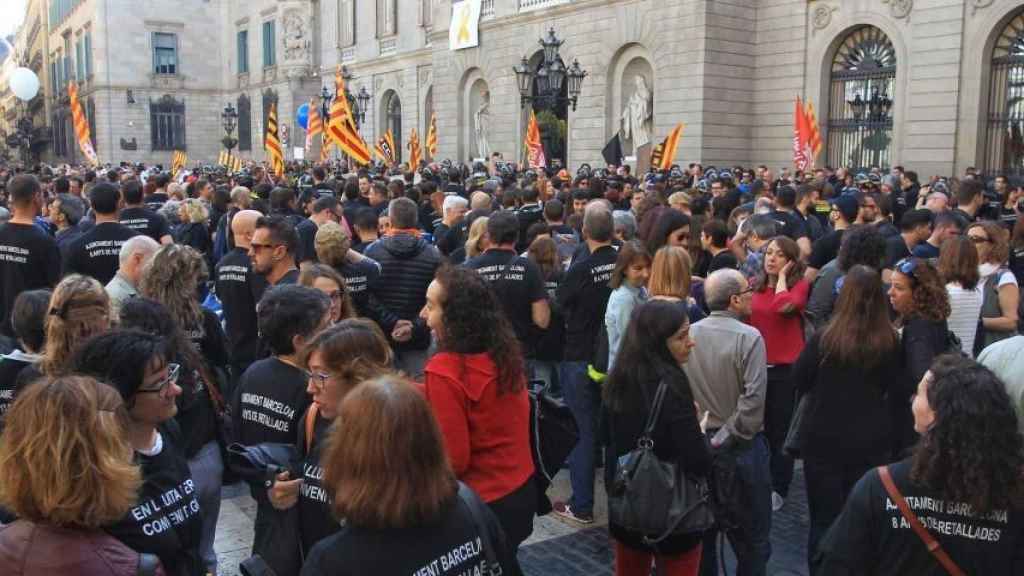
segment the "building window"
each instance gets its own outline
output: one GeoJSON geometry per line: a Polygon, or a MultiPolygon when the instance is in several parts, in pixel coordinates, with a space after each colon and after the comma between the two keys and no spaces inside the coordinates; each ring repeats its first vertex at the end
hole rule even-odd
{"type": "Polygon", "coordinates": [[[248,56],[248,30],[242,30],[237,32],[237,51],[238,67],[237,71],[239,74],[248,73],[249,69],[248,56]]]}
{"type": "Polygon", "coordinates": [[[376,0],[376,14],[377,20],[376,29],[378,37],[393,35],[397,33],[396,12],[395,0],[376,0]]]}
{"type": "Polygon", "coordinates": [[[87,31],[84,37],[85,68],[86,77],[92,76],[93,70],[92,48],[91,31],[87,31]]]}
{"type": "Polygon", "coordinates": [[[263,67],[268,68],[276,65],[276,44],[275,21],[263,22],[262,32],[263,50],[263,67]]]}
{"type": "Polygon", "coordinates": [[[165,95],[159,101],[150,101],[151,129],[151,142],[152,150],[186,150],[185,125],[185,106],[184,101],[176,101],[171,95],[165,95]]]}
{"type": "Polygon", "coordinates": [[[346,47],[353,46],[356,42],[356,19],[355,0],[339,0],[339,23],[338,28],[339,32],[338,41],[340,47],[346,47]]]}
{"type": "Polygon", "coordinates": [[[50,83],[54,94],[58,94],[63,88],[60,84],[57,72],[57,65],[55,57],[50,63],[50,83]]]}
{"type": "Polygon", "coordinates": [[[72,48],[70,34],[63,36],[63,58],[62,62],[63,72],[63,82],[66,83],[72,79],[72,71],[71,52],[72,48]]]}
{"type": "Polygon", "coordinates": [[[84,65],[85,67],[83,48],[83,40],[79,39],[75,44],[76,63],[76,80],[83,80],[85,77],[85,72],[84,65]]]}
{"type": "Polygon", "coordinates": [[[238,118],[237,122],[238,136],[238,147],[239,151],[252,151],[252,126],[251,105],[250,100],[247,95],[243,94],[237,98],[237,108],[238,118]]]}
{"type": "Polygon", "coordinates": [[[153,52],[154,74],[173,75],[177,73],[178,64],[177,51],[177,39],[176,34],[170,33],[153,33],[153,52]]]}
{"type": "Polygon", "coordinates": [[[419,21],[420,25],[428,30],[432,28],[433,22],[433,6],[434,0],[419,0],[419,21]]]}
{"type": "Polygon", "coordinates": [[[897,63],[894,47],[884,32],[873,26],[862,26],[849,33],[841,43],[833,59],[829,105],[827,165],[845,166],[858,171],[865,171],[874,166],[886,169],[892,162],[893,124],[892,114],[895,95],[895,79],[897,63]]]}
{"type": "Polygon", "coordinates": [[[1024,8],[1003,29],[996,41],[992,56],[988,105],[988,122],[986,140],[985,172],[989,175],[1000,174],[1018,176],[1024,175],[1024,8]]]}

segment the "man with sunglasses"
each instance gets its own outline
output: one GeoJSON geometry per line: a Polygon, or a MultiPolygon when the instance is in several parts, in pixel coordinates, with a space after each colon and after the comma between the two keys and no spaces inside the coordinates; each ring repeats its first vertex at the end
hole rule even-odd
{"type": "Polygon", "coordinates": [[[299,271],[296,266],[295,255],[298,244],[298,236],[294,228],[283,215],[263,216],[256,223],[249,250],[253,271],[257,274],[262,275],[270,286],[298,283],[299,271]]]}
{"type": "MultiPolygon", "coordinates": [[[[701,344],[692,350],[689,361],[683,367],[689,379],[695,400],[706,414],[706,433],[709,438],[716,469],[731,469],[737,477],[732,494],[719,492],[725,501],[735,505],[733,519],[739,526],[726,532],[736,553],[739,574],[764,575],[771,552],[769,537],[772,512],[772,488],[769,464],[769,448],[763,429],[767,382],[767,360],[765,343],[759,331],[744,321],[750,316],[753,290],[741,272],[731,269],[721,269],[710,274],[704,284],[706,302],[711,311],[710,316],[691,325],[691,336],[701,344]],[[744,503],[743,510],[739,509],[739,501],[744,503]]],[[[716,574],[715,531],[709,531],[704,540],[702,574],[716,574]]]]}

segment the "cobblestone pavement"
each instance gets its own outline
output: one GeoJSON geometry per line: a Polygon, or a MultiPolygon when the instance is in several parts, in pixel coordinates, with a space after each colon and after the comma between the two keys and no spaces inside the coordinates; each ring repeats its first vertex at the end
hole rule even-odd
{"type": "MultiPolygon", "coordinates": [[[[551,515],[535,519],[534,533],[521,547],[519,557],[526,576],[603,576],[613,574],[612,546],[607,531],[607,515],[603,484],[599,472],[596,490],[595,523],[584,528],[551,515]]],[[[770,576],[806,576],[806,545],[808,517],[802,470],[798,464],[789,498],[784,508],[773,516],[772,542],[773,550],[768,572],[770,576]]],[[[220,562],[220,575],[237,576],[239,562],[249,556],[256,505],[245,488],[239,485],[225,488],[215,546],[220,562]]],[[[568,474],[563,470],[548,493],[554,501],[569,494],[568,474]]],[[[726,554],[728,573],[733,574],[735,568],[731,553],[726,554]]]]}

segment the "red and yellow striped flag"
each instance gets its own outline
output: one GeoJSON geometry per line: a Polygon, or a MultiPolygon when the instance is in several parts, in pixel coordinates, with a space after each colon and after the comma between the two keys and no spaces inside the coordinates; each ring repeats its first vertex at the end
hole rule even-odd
{"type": "Polygon", "coordinates": [[[320,163],[327,162],[329,155],[330,148],[332,144],[332,142],[325,131],[321,135],[320,163]]]}
{"type": "Polygon", "coordinates": [[[811,155],[809,159],[810,166],[813,167],[815,163],[815,160],[820,153],[822,148],[822,141],[818,122],[813,104],[809,100],[805,104],[805,120],[807,124],[808,136],[808,144],[811,155]]]}
{"type": "Polygon", "coordinates": [[[421,148],[418,133],[414,127],[411,132],[409,142],[407,146],[410,152],[409,163],[411,172],[415,172],[419,166],[421,158],[421,148]]]}
{"type": "Polygon", "coordinates": [[[546,168],[546,159],[542,142],[539,125],[534,112],[531,110],[530,118],[527,131],[525,144],[527,149],[527,158],[530,169],[546,168]]]}
{"type": "Polygon", "coordinates": [[[91,141],[89,126],[88,122],[78,98],[78,89],[75,81],[69,81],[68,90],[75,134],[82,152],[94,166],[99,166],[99,160],[91,141]]]}
{"type": "Polygon", "coordinates": [[[354,120],[347,99],[340,66],[336,72],[336,89],[335,96],[331,109],[327,132],[332,141],[346,154],[350,156],[358,165],[368,165],[371,160],[370,150],[356,128],[354,120]]]}
{"type": "Polygon", "coordinates": [[[375,148],[375,153],[389,166],[393,164],[397,161],[397,156],[392,131],[389,129],[378,141],[375,148]]]}
{"type": "Polygon", "coordinates": [[[323,133],[323,125],[314,99],[310,100],[306,134],[305,147],[306,156],[308,156],[312,148],[315,136],[323,133]]]}
{"type": "Polygon", "coordinates": [[[678,144],[683,132],[684,124],[680,122],[672,131],[663,143],[663,148],[659,168],[662,170],[669,170],[674,161],[677,152],[678,144]]]}
{"type": "Polygon", "coordinates": [[[267,119],[265,134],[264,148],[267,153],[274,172],[278,177],[282,176],[284,172],[284,161],[282,149],[278,134],[278,127],[276,107],[276,103],[272,103],[267,119]]]}
{"type": "Polygon", "coordinates": [[[172,178],[177,176],[178,171],[184,167],[187,163],[187,154],[183,151],[174,151],[172,155],[171,170],[172,178]]]}
{"type": "Polygon", "coordinates": [[[426,148],[431,160],[435,159],[437,154],[438,140],[436,118],[436,114],[432,114],[426,139],[426,148]]]}

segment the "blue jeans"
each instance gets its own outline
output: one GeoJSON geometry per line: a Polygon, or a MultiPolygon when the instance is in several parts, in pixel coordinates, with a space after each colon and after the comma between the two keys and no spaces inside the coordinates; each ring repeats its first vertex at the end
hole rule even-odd
{"type": "Polygon", "coordinates": [[[193,480],[195,484],[202,517],[202,527],[200,543],[200,555],[207,572],[217,574],[217,558],[214,549],[214,543],[221,502],[222,473],[224,468],[218,442],[214,440],[203,446],[188,463],[193,480]]]}
{"type": "Polygon", "coordinates": [[[579,432],[579,440],[569,457],[569,465],[572,496],[569,503],[575,515],[592,516],[594,503],[596,420],[600,404],[600,395],[598,386],[591,380],[587,372],[587,361],[567,361],[560,364],[560,381],[562,385],[565,400],[570,409],[577,424],[579,432]]]}
{"type": "MultiPolygon", "coordinates": [[[[763,434],[757,434],[748,446],[738,450],[735,454],[740,490],[741,507],[748,511],[737,528],[726,533],[737,558],[736,576],[765,576],[771,552],[770,536],[772,516],[771,498],[772,486],[770,467],[770,453],[768,443],[763,434]]],[[[718,562],[716,548],[717,530],[711,530],[705,534],[701,576],[716,576],[718,572],[718,562]]],[[[708,439],[714,434],[709,430],[708,439]]]]}

